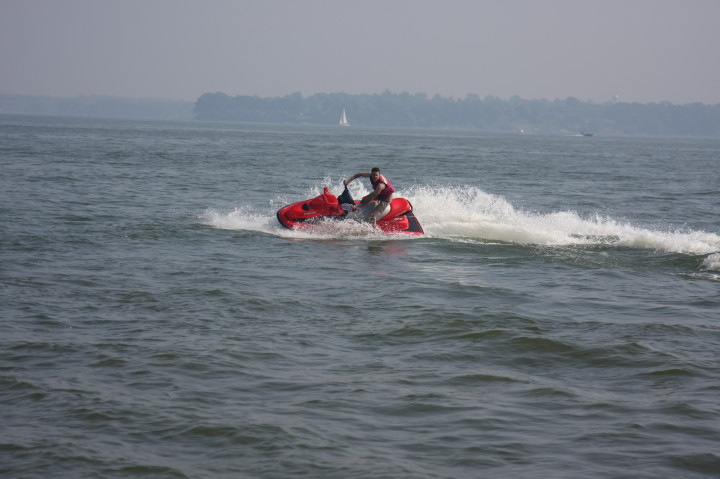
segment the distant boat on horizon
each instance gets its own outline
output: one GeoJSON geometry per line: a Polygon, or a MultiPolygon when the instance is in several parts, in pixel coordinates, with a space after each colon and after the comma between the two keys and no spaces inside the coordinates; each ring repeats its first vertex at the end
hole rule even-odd
{"type": "Polygon", "coordinates": [[[339,122],[339,125],[342,126],[350,126],[350,124],[347,119],[346,113],[344,107],[342,110],[341,118],[339,122]]]}
{"type": "Polygon", "coordinates": [[[581,131],[581,135],[585,137],[592,137],[593,135],[593,133],[587,131],[583,131],[582,133],[581,131]]]}

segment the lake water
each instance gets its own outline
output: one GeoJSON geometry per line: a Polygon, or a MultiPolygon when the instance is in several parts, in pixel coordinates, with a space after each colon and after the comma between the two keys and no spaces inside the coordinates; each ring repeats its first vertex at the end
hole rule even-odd
{"type": "MultiPolygon", "coordinates": [[[[0,115],[0,422],[0,476],[12,478],[587,478],[719,477],[720,456],[720,139],[618,138],[326,127],[120,121],[0,115]],[[279,207],[319,194],[324,186],[339,195],[342,179],[377,165],[411,203],[427,235],[418,237],[380,235],[367,225],[347,223],[308,232],[284,230],[274,216],[279,207]]],[[[370,190],[360,179],[350,185],[357,198],[370,190]]]]}

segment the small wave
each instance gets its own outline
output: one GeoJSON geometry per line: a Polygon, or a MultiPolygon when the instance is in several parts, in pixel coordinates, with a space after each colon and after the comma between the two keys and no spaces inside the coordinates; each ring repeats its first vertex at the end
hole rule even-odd
{"type": "Polygon", "coordinates": [[[232,230],[245,230],[263,232],[270,232],[277,226],[272,224],[272,220],[278,221],[273,217],[259,214],[246,207],[240,208],[228,213],[219,212],[213,209],[206,210],[201,217],[205,224],[221,229],[232,230]]]}
{"type": "Polygon", "coordinates": [[[701,266],[702,269],[708,271],[720,271],[720,253],[714,253],[706,257],[703,262],[701,266]]]}
{"type": "Polygon", "coordinates": [[[707,280],[711,281],[720,282],[720,274],[715,274],[702,272],[700,273],[684,273],[679,275],[689,279],[696,280],[707,280]]]}
{"type": "Polygon", "coordinates": [[[691,279],[717,281],[715,282],[720,282],[720,257],[720,253],[712,253],[703,260],[700,266],[700,271],[683,275],[684,276],[691,279]]]}

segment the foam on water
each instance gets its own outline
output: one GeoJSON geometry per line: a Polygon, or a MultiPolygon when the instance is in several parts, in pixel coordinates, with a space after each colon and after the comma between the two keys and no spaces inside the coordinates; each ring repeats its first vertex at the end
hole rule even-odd
{"type": "Polygon", "coordinates": [[[205,224],[221,229],[254,231],[268,233],[275,233],[279,225],[272,222],[278,223],[275,217],[259,213],[248,207],[240,207],[229,213],[224,213],[211,209],[206,210],[202,216],[205,224]]]}
{"type": "MultiPolygon", "coordinates": [[[[604,245],[694,255],[710,255],[704,264],[705,269],[715,270],[719,268],[720,235],[688,229],[678,230],[645,228],[599,215],[584,217],[573,211],[561,211],[544,214],[517,209],[504,198],[471,186],[440,187],[436,186],[416,186],[396,192],[412,202],[416,215],[428,236],[459,240],[496,241],[512,243],[553,246],[574,245],[604,245]]],[[[385,236],[364,223],[351,221],[322,223],[312,230],[298,231],[285,229],[277,222],[275,211],[286,204],[299,200],[279,198],[271,202],[270,210],[260,211],[243,206],[227,214],[208,209],[203,216],[206,224],[223,229],[256,231],[280,236],[304,238],[373,238],[385,236]]],[[[314,185],[300,198],[310,198],[322,192],[322,186],[314,185]]],[[[368,193],[364,186],[353,184],[353,197],[359,198],[368,193]]],[[[337,184],[332,179],[324,178],[324,184],[337,184]]],[[[331,188],[332,194],[340,194],[340,188],[331,188]]]]}
{"type": "Polygon", "coordinates": [[[702,268],[709,271],[720,271],[720,253],[713,253],[708,256],[702,263],[702,268]]]}
{"type": "Polygon", "coordinates": [[[643,228],[598,215],[585,218],[573,211],[565,211],[543,214],[515,209],[505,198],[487,193],[475,187],[466,186],[449,188],[418,186],[401,193],[411,201],[416,213],[427,233],[439,237],[500,241],[527,244],[550,245],[587,244],[611,245],[641,249],[649,249],[674,253],[702,255],[720,252],[720,235],[699,231],[685,230],[679,231],[643,228]]]}

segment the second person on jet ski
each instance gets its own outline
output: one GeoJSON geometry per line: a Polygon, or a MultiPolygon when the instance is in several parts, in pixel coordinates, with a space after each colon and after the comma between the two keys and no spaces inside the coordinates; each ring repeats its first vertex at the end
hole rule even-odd
{"type": "Polygon", "coordinates": [[[364,177],[369,178],[373,189],[371,193],[365,196],[355,208],[362,209],[368,206],[374,199],[377,203],[368,214],[368,221],[375,223],[390,211],[390,203],[393,197],[394,189],[392,185],[384,176],[380,174],[380,169],[377,167],[373,167],[370,173],[364,172],[359,172],[348,179],[343,181],[343,184],[347,186],[350,182],[360,177],[364,177]]]}

